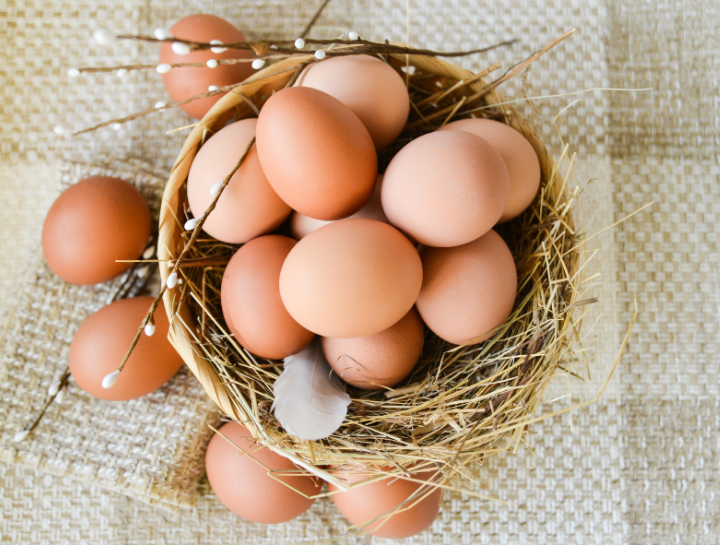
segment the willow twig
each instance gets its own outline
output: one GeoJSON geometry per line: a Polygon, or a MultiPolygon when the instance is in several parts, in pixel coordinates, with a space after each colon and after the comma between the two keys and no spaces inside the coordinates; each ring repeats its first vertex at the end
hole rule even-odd
{"type": "Polygon", "coordinates": [[[61,376],[56,382],[56,386],[54,393],[48,396],[45,403],[39,413],[29,427],[16,434],[16,437],[21,441],[25,439],[39,424],[41,420],[44,416],[47,410],[61,392],[67,385],[70,375],[69,365],[64,371],[61,376]]]}
{"type": "Polygon", "coordinates": [[[323,2],[316,11],[313,16],[308,22],[299,35],[300,38],[305,38],[312,28],[322,13],[325,8],[328,4],[330,0],[324,0],[323,2]]]}
{"type": "MultiPolygon", "coordinates": [[[[194,228],[191,236],[189,240],[185,245],[178,258],[175,260],[170,273],[176,275],[182,261],[183,261],[189,250],[196,241],[208,216],[215,208],[220,197],[232,178],[244,161],[255,142],[255,137],[253,137],[247,146],[243,154],[233,169],[223,180],[220,189],[204,213],[199,219],[194,228]]],[[[168,288],[167,282],[160,289],[135,335],[132,342],[118,367],[117,372],[121,372],[135,348],[147,324],[152,322],[154,313],[168,288]]]]}
{"type": "MultiPolygon", "coordinates": [[[[516,38],[488,46],[469,50],[439,51],[427,49],[421,49],[361,39],[356,40],[342,39],[304,39],[306,45],[346,45],[355,50],[364,52],[369,51],[388,54],[394,53],[401,54],[441,57],[459,57],[488,52],[497,48],[512,45],[517,42],[516,38]]],[[[301,52],[301,50],[294,47],[294,40],[282,40],[273,42],[263,41],[238,42],[223,44],[223,48],[230,49],[259,51],[265,51],[271,48],[275,51],[291,54],[301,52]]],[[[118,39],[142,41],[151,43],[178,42],[191,46],[192,50],[207,50],[218,46],[207,42],[200,42],[175,38],[160,40],[152,36],[140,35],[119,35],[118,39]]]]}
{"type": "MultiPolygon", "coordinates": [[[[145,110],[129,115],[125,117],[108,120],[88,128],[73,133],[74,136],[90,132],[115,123],[124,123],[133,120],[151,113],[178,107],[198,99],[225,93],[233,90],[245,84],[242,82],[237,84],[221,87],[216,91],[211,91],[190,97],[181,101],[167,104],[159,108],[154,108],[145,110]]],[[[268,74],[263,77],[270,78],[279,74],[296,70],[297,67],[293,67],[284,69],[268,74]]]]}

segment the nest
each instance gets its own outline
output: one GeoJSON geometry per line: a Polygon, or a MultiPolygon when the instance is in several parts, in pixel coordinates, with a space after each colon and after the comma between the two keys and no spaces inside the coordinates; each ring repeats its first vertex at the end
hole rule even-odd
{"type": "Polygon", "coordinates": [[[361,465],[385,473],[404,473],[408,467],[436,467],[444,477],[436,486],[447,487],[451,475],[464,475],[467,465],[490,455],[519,448],[531,423],[540,419],[534,414],[553,372],[576,356],[581,308],[588,300],[582,298],[581,238],[576,231],[571,209],[579,191],[570,189],[533,127],[498,93],[497,85],[523,70],[533,57],[491,82],[485,80],[496,65],[476,75],[435,56],[388,53],[382,57],[408,81],[412,104],[410,120],[394,145],[380,153],[380,170],[405,143],[452,120],[473,116],[487,117],[511,125],[529,139],[540,160],[542,177],[540,193],[523,215],[497,228],[514,255],[518,273],[518,291],[513,313],[492,338],[478,345],[456,347],[427,332],[421,359],[410,376],[394,388],[383,391],[348,389],[353,399],[342,427],[324,441],[306,442],[287,435],[272,414],[273,384],[282,370],[282,362],[256,358],[243,349],[229,333],[221,313],[220,288],[224,266],[237,248],[183,227],[188,209],[184,187],[193,158],[206,139],[232,118],[254,117],[272,92],[293,83],[303,67],[315,59],[310,55],[288,57],[262,70],[230,90],[190,133],[175,164],[164,194],[159,231],[159,258],[169,266],[160,266],[164,282],[175,270],[183,282],[163,295],[171,321],[170,340],[223,413],[249,428],[258,441],[332,483],[337,480],[320,466],[361,465]]]}

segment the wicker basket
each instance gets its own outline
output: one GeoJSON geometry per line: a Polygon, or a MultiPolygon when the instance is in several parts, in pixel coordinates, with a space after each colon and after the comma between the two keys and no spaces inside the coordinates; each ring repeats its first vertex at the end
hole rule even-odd
{"type": "MultiPolygon", "coordinates": [[[[248,426],[259,441],[328,481],[337,481],[320,466],[355,464],[400,472],[410,465],[436,466],[447,476],[463,473],[465,465],[489,455],[518,447],[530,423],[538,419],[533,415],[547,382],[559,364],[570,357],[576,341],[580,250],[570,207],[578,191],[570,192],[535,131],[514,109],[506,105],[495,87],[468,71],[436,57],[420,55],[390,55],[387,60],[406,78],[403,68],[408,61],[411,87],[430,94],[471,80],[439,98],[435,111],[442,111],[427,124],[412,118],[397,144],[440,126],[450,111],[454,119],[467,117],[466,109],[512,125],[531,142],[540,160],[542,176],[540,195],[524,214],[498,229],[512,249],[518,269],[518,294],[513,315],[494,338],[476,346],[456,348],[428,334],[422,358],[412,375],[390,392],[351,391],[353,400],[343,426],[327,440],[309,443],[286,435],[271,413],[272,383],[282,370],[281,363],[256,359],[246,353],[228,336],[220,309],[219,288],[223,268],[235,248],[201,237],[195,242],[198,251],[179,270],[184,282],[163,296],[171,321],[170,340],[223,414],[248,426]]],[[[308,56],[286,58],[262,70],[224,96],[190,133],[174,166],[164,194],[159,225],[159,258],[173,264],[190,238],[184,227],[187,207],[185,185],[192,160],[208,135],[222,127],[231,118],[253,117],[272,91],[286,86],[300,64],[314,60],[308,56]]],[[[170,268],[161,265],[162,280],[166,281],[170,268]]],[[[381,166],[397,148],[380,157],[381,166]]]]}

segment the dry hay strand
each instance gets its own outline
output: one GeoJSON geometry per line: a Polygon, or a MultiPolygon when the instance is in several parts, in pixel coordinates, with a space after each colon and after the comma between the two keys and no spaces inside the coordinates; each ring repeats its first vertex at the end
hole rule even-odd
{"type": "Polygon", "coordinates": [[[231,88],[187,137],[168,181],[161,210],[158,257],[168,265],[160,267],[164,282],[173,271],[184,281],[163,296],[171,322],[170,340],[223,413],[248,427],[259,442],[296,462],[307,470],[345,490],[348,486],[317,465],[361,466],[375,475],[408,475],[407,468],[438,467],[441,477],[431,486],[458,489],[456,476],[472,480],[467,465],[488,456],[519,448],[530,425],[543,417],[535,415],[547,383],[560,367],[568,371],[585,357],[578,332],[587,304],[593,302],[584,284],[583,237],[576,229],[572,209],[581,191],[567,183],[568,177],[551,158],[534,129],[496,90],[499,84],[522,71],[571,31],[491,82],[486,77],[499,67],[494,65],[476,75],[434,56],[390,53],[380,56],[407,79],[412,106],[407,126],[395,143],[380,154],[381,169],[405,143],[454,119],[478,115],[507,123],[522,133],[533,146],[541,162],[542,182],[537,199],[519,218],[497,228],[512,250],[518,270],[518,291],[514,312],[490,340],[477,345],[456,347],[428,332],[421,359],[410,376],[397,387],[381,391],[349,390],[353,399],[341,428],[324,441],[301,441],[286,434],[270,412],[273,401],[273,383],[282,371],[282,362],[256,358],[242,348],[229,332],[221,312],[220,287],[225,265],[237,248],[200,233],[202,220],[192,233],[183,228],[188,213],[184,187],[192,160],[204,141],[230,119],[251,118],[273,92],[292,83],[305,65],[316,61],[312,55],[287,57],[261,70],[243,83],[231,88]]]}

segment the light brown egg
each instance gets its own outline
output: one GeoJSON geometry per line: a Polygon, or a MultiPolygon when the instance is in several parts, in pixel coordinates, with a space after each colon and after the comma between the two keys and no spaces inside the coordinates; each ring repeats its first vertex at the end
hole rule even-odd
{"type": "Polygon", "coordinates": [[[382,191],[382,206],[390,222],[414,240],[426,245],[444,247],[464,244],[481,236],[496,224],[506,205],[509,193],[509,175],[501,156],[492,146],[480,137],[461,131],[440,131],[421,136],[404,147],[391,161],[384,175],[382,191]]]}
{"type": "Polygon", "coordinates": [[[44,255],[50,268],[62,279],[73,284],[86,285],[108,281],[130,268],[132,263],[115,262],[118,260],[134,260],[139,258],[148,243],[152,222],[149,208],[140,192],[128,182],[112,177],[97,176],[81,180],[64,191],[52,205],[45,219],[42,232],[42,246],[44,255]]]}
{"type": "Polygon", "coordinates": [[[377,390],[396,385],[410,374],[421,355],[424,331],[422,321],[414,306],[400,321],[387,329],[369,336],[354,338],[321,338],[323,353],[336,374],[346,382],[356,387],[369,390],[377,390]]]}
{"type": "Polygon", "coordinates": [[[239,342],[251,352],[261,357],[273,359],[281,359],[296,353],[303,349],[315,335],[299,324],[287,311],[280,297],[279,286],[279,278],[282,266],[288,254],[297,243],[291,238],[278,235],[267,235],[255,239],[241,247],[232,257],[226,268],[221,285],[221,301],[226,323],[239,342]]]}
{"type": "Polygon", "coordinates": [[[358,211],[368,200],[375,184],[377,173],[377,155],[369,133],[357,116],[344,104],[324,92],[309,88],[293,87],[276,92],[265,104],[259,115],[257,127],[257,145],[260,162],[269,182],[283,201],[302,214],[319,220],[334,220],[347,217],[358,211]]]}
{"type": "Polygon", "coordinates": [[[349,107],[360,119],[368,130],[377,150],[383,149],[396,139],[406,124],[410,106],[407,88],[401,76],[389,65],[378,58],[367,55],[352,55],[332,58],[307,66],[295,85],[321,90],[336,98],[349,107]]]}
{"type": "MultiPolygon", "coordinates": [[[[221,241],[235,244],[247,242],[258,236],[271,232],[279,226],[291,212],[290,207],[281,200],[268,182],[261,167],[254,144],[249,153],[222,193],[215,208],[202,225],[204,231],[221,241]]],[[[224,180],[238,162],[255,133],[257,119],[245,119],[226,126],[213,136],[202,146],[191,165],[187,185],[188,202],[195,218],[207,210],[214,198],[211,188],[224,180]]]]}
{"type": "MultiPolygon", "coordinates": [[[[417,535],[431,526],[439,512],[442,495],[440,488],[414,481],[430,481],[435,472],[424,471],[408,475],[410,479],[390,477],[342,492],[334,485],[328,484],[328,492],[337,492],[330,496],[343,515],[360,530],[378,537],[400,539],[417,535]]],[[[353,472],[339,472],[333,474],[351,484],[372,478],[371,474],[363,474],[359,471],[353,472]]]]}
{"type": "Polygon", "coordinates": [[[312,496],[321,493],[321,481],[302,473],[292,462],[267,448],[257,445],[248,429],[234,421],[222,426],[210,441],[205,458],[206,473],[210,484],[218,499],[230,510],[244,519],[261,524],[277,524],[294,519],[309,509],[315,500],[312,496]],[[269,475],[269,471],[277,472],[274,476],[269,475]]]}
{"type": "Polygon", "coordinates": [[[294,238],[299,241],[307,235],[316,230],[332,222],[328,221],[314,219],[294,211],[290,217],[290,230],[293,237],[294,238]]]}
{"type": "MultiPolygon", "coordinates": [[[[387,223],[389,222],[382,209],[381,198],[381,193],[382,175],[378,175],[376,184],[372,194],[366,204],[357,212],[349,218],[362,218],[371,219],[387,223]]],[[[290,220],[290,228],[292,236],[298,241],[308,234],[329,223],[329,221],[317,220],[306,216],[297,212],[292,212],[290,220]]]]}
{"type": "Polygon", "coordinates": [[[76,383],[84,390],[97,398],[114,401],[123,401],[138,398],[158,389],[175,375],[184,362],[168,341],[168,320],[162,301],[154,313],[155,333],[150,338],[143,333],[114,385],[107,389],[102,386],[103,379],[118,368],[153,301],[153,297],[144,296],[116,301],[102,308],[84,321],[73,338],[68,356],[70,371],[76,383]]]}
{"type": "Polygon", "coordinates": [[[448,248],[422,247],[420,251],[424,271],[423,284],[416,306],[423,320],[430,329],[444,340],[456,344],[470,344],[480,342],[494,334],[493,329],[503,324],[511,314],[517,291],[517,272],[511,252],[503,240],[495,231],[491,230],[479,239],[464,245],[448,248]]]}
{"type": "Polygon", "coordinates": [[[329,224],[310,234],[297,243],[286,259],[280,274],[280,294],[287,310],[304,327],[326,337],[359,337],[377,333],[398,322],[412,307],[417,297],[422,281],[422,268],[417,251],[411,242],[394,227],[374,220],[364,219],[346,219],[329,224]]]}
{"type": "MultiPolygon", "coordinates": [[[[176,67],[162,75],[163,82],[172,101],[177,102],[208,92],[209,85],[221,87],[242,82],[254,72],[249,61],[235,64],[222,65],[212,68],[206,66],[196,67],[176,67]]],[[[195,14],[183,18],[170,28],[170,32],[174,38],[205,43],[215,40],[219,40],[226,44],[244,42],[244,35],[230,23],[219,17],[205,14],[195,14]]],[[[248,50],[228,49],[220,53],[214,53],[210,49],[193,51],[186,55],[179,55],[172,50],[172,42],[162,42],[160,49],[160,63],[166,64],[189,63],[205,63],[210,60],[245,59],[253,59],[253,53],[248,50]]],[[[225,93],[188,102],[179,107],[194,119],[201,119],[225,93]]]]}
{"type": "Polygon", "coordinates": [[[541,172],[538,157],[529,141],[518,131],[506,124],[488,119],[474,118],[455,121],[444,126],[439,130],[457,130],[474,134],[487,140],[501,155],[508,169],[510,180],[510,190],[508,202],[498,223],[507,221],[517,216],[529,206],[539,189],[541,172]]]}

